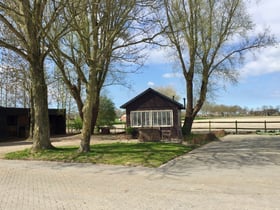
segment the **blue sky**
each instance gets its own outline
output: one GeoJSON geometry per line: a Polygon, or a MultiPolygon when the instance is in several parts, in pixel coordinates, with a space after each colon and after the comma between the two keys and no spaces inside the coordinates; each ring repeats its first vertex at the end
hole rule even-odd
{"type": "MultiPolygon", "coordinates": [[[[228,84],[223,88],[221,87],[216,93],[216,95],[211,101],[217,104],[234,105],[238,105],[242,107],[254,108],[254,109],[262,107],[263,105],[280,106],[280,46],[263,49],[253,57],[249,55],[244,64],[239,70],[240,76],[239,81],[236,85],[228,84]]],[[[108,94],[114,102],[117,108],[129,100],[149,87],[166,86],[173,86],[177,92],[182,98],[185,97],[185,84],[184,80],[180,75],[180,71],[173,67],[177,65],[173,62],[168,62],[168,53],[162,50],[150,51],[150,56],[145,65],[138,74],[133,74],[129,75],[128,80],[132,86],[132,88],[128,89],[124,87],[114,86],[107,88],[108,94]]],[[[280,1],[270,0],[262,0],[249,6],[249,11],[256,25],[257,30],[260,30],[265,27],[269,27],[272,34],[274,34],[279,41],[280,39],[280,17],[279,13],[280,9],[280,1]]]]}

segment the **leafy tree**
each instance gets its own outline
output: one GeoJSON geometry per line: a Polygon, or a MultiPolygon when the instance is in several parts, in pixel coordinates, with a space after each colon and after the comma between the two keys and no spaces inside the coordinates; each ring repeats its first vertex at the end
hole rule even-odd
{"type": "Polygon", "coordinates": [[[70,128],[75,130],[76,131],[80,131],[82,128],[82,120],[78,117],[73,120],[72,121],[69,126],[70,128]]]}
{"type": "Polygon", "coordinates": [[[111,99],[106,96],[101,96],[100,99],[100,106],[98,114],[98,116],[96,124],[98,127],[101,126],[108,126],[113,124],[116,118],[116,115],[115,108],[114,104],[111,99]]]}
{"type": "Polygon", "coordinates": [[[176,53],[176,57],[178,61],[186,82],[186,94],[187,102],[183,128],[183,133],[188,135],[191,131],[193,120],[205,102],[210,83],[214,83],[215,79],[226,79],[232,81],[237,81],[237,73],[236,69],[240,64],[246,52],[266,47],[275,44],[275,38],[269,35],[267,30],[254,36],[254,25],[246,10],[245,1],[237,0],[164,0],[164,6],[166,21],[162,23],[163,27],[167,25],[166,35],[172,47],[176,53]],[[194,81],[198,81],[198,97],[197,101],[194,100],[194,81]]]}

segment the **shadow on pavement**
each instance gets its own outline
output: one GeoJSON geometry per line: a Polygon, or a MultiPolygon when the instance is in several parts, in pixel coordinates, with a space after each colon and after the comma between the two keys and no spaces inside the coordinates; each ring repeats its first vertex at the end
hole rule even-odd
{"type": "Polygon", "coordinates": [[[217,169],[237,169],[245,167],[249,168],[250,167],[275,166],[280,166],[280,137],[256,136],[247,136],[230,136],[221,141],[212,142],[200,148],[195,150],[190,153],[171,161],[160,168],[159,170],[170,175],[174,174],[179,175],[185,175],[189,174],[193,172],[206,170],[217,169]]]}
{"type": "Polygon", "coordinates": [[[3,146],[21,146],[28,145],[32,145],[32,142],[31,141],[19,140],[17,141],[8,141],[0,142],[0,147],[3,146]]]}

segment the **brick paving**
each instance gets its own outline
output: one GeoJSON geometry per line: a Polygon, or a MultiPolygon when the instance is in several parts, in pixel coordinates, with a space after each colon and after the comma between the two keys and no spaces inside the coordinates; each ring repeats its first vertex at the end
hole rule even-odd
{"type": "MultiPolygon", "coordinates": [[[[60,210],[66,209],[75,210],[91,209],[95,210],[120,209],[175,209],[240,210],[244,209],[264,210],[278,210],[280,205],[280,137],[230,136],[219,142],[213,142],[189,154],[170,162],[158,169],[153,169],[138,167],[129,167],[102,165],[32,161],[18,161],[0,160],[0,210],[23,210],[28,209],[45,210],[49,209],[60,210]]],[[[1,154],[8,148],[2,145],[0,149],[1,154]]]]}
{"type": "MultiPolygon", "coordinates": [[[[78,164],[32,161],[16,161],[0,160],[0,209],[27,209],[71,209],[75,210],[88,209],[119,209],[117,203],[114,205],[114,199],[110,201],[110,194],[112,194],[112,198],[116,197],[120,197],[130,190],[128,185],[124,190],[117,186],[125,184],[126,180],[122,180],[122,173],[128,175],[132,169],[126,167],[94,165],[90,164],[78,164]],[[120,181],[114,182],[119,179],[120,181]]],[[[143,169],[143,172],[150,169],[143,169]]],[[[137,167],[136,171],[141,169],[137,167]]]]}

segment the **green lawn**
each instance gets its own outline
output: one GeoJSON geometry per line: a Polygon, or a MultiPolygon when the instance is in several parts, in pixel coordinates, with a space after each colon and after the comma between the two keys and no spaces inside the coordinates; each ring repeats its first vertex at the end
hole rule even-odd
{"type": "Polygon", "coordinates": [[[158,167],[163,164],[176,157],[186,153],[192,150],[194,146],[187,146],[179,144],[163,143],[155,142],[157,143],[123,143],[101,144],[91,145],[91,152],[83,154],[77,152],[78,147],[59,147],[53,150],[48,150],[36,153],[31,153],[29,148],[22,151],[14,152],[6,154],[5,158],[8,159],[33,160],[39,160],[56,161],[67,162],[90,163],[108,164],[117,165],[142,166],[149,167],[158,167]]]}

